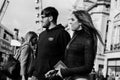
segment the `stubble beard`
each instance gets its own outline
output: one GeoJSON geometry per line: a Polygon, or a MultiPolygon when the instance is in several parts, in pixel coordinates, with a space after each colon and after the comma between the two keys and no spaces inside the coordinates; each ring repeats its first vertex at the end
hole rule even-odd
{"type": "Polygon", "coordinates": [[[47,23],[47,24],[42,27],[48,29],[50,25],[50,22],[47,23]]]}

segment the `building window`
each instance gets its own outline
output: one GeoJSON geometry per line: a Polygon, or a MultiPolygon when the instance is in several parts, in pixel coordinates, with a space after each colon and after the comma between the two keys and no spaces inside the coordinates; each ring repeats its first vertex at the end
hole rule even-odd
{"type": "Polygon", "coordinates": [[[103,64],[99,64],[99,66],[98,67],[101,72],[104,67],[104,65],[103,64]]]}
{"type": "Polygon", "coordinates": [[[3,39],[6,39],[6,34],[4,34],[3,39]]]}
{"type": "Polygon", "coordinates": [[[120,25],[116,25],[118,26],[114,26],[113,32],[112,37],[113,35],[112,40],[112,47],[113,49],[111,50],[117,51],[115,50],[120,50],[120,25]]]}
{"type": "Polygon", "coordinates": [[[107,75],[109,75],[113,74],[114,76],[119,75],[120,77],[120,60],[118,59],[114,60],[108,60],[108,66],[107,71],[107,75]]]}
{"type": "Polygon", "coordinates": [[[4,31],[3,39],[8,40],[6,41],[10,41],[13,37],[13,35],[6,31],[4,31]]]}

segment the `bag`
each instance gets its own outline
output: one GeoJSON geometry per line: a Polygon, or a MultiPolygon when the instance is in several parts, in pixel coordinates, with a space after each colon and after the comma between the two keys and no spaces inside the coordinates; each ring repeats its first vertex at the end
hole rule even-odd
{"type": "Polygon", "coordinates": [[[16,53],[15,57],[18,61],[21,54],[21,52],[25,45],[28,45],[29,47],[29,52],[28,52],[29,54],[28,59],[29,57],[28,61],[29,60],[27,67],[26,73],[28,73],[25,75],[31,77],[34,69],[33,66],[34,68],[33,64],[34,65],[35,54],[34,56],[33,50],[29,44],[30,43],[27,43],[22,46],[21,47],[21,48],[16,51],[16,53]]]}
{"type": "Polygon", "coordinates": [[[14,58],[13,55],[9,54],[5,54],[7,55],[6,58],[7,58],[5,62],[4,60],[4,64],[2,66],[1,72],[7,76],[8,77],[14,80],[19,80],[21,78],[20,73],[20,65],[19,61],[14,58]]]}
{"type": "MultiPolygon", "coordinates": [[[[8,57],[7,61],[3,62],[5,63],[3,66],[2,72],[8,77],[14,80],[18,80],[21,79],[20,72],[20,63],[19,58],[21,54],[22,48],[23,46],[28,45],[30,44],[26,44],[22,46],[16,50],[15,56],[7,54],[8,55],[7,59],[8,57]]],[[[33,60],[31,60],[30,64],[27,71],[27,74],[33,74],[31,72],[33,71],[31,71],[33,66],[32,63],[33,65],[33,60]]],[[[32,55],[31,56],[32,58],[32,55]]]]}
{"type": "Polygon", "coordinates": [[[21,47],[17,49],[16,52],[15,56],[14,56],[11,54],[6,54],[5,52],[5,57],[3,58],[3,62],[1,72],[6,76],[14,80],[20,80],[21,79],[20,72],[20,63],[18,59],[20,57],[21,51],[21,47]]]}
{"type": "Polygon", "coordinates": [[[18,61],[20,61],[17,59],[19,59],[21,52],[21,47],[16,50],[14,58],[18,61]]]}

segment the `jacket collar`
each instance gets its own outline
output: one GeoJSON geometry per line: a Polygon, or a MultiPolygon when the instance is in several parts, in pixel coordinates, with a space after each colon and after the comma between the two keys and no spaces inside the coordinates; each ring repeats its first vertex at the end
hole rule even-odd
{"type": "Polygon", "coordinates": [[[50,29],[46,29],[46,31],[51,31],[59,29],[66,29],[60,24],[56,25],[54,28],[50,29]]]}

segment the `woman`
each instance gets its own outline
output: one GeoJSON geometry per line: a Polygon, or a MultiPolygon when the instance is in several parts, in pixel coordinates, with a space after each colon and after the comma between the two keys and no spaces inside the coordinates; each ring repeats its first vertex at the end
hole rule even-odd
{"type": "MultiPolygon", "coordinates": [[[[71,15],[69,20],[70,22],[71,28],[74,32],[74,34],[71,40],[68,44],[66,48],[65,58],[64,62],[67,67],[68,68],[62,68],[59,70],[58,71],[56,75],[57,75],[65,79],[70,80],[82,79],[87,80],[89,79],[89,74],[91,71],[94,65],[95,55],[96,57],[97,45],[97,39],[98,37],[102,44],[103,44],[102,38],[101,37],[97,30],[96,30],[94,26],[91,18],[87,11],[81,10],[77,10],[79,11],[73,11],[72,15],[71,15]]],[[[49,73],[50,74],[54,71],[52,70],[50,71],[44,76],[49,77],[49,73]]]]}
{"type": "Polygon", "coordinates": [[[30,31],[26,34],[25,39],[25,41],[22,45],[21,50],[20,48],[21,52],[19,53],[21,53],[19,58],[17,59],[20,61],[20,65],[21,69],[20,73],[22,77],[22,80],[27,80],[28,78],[31,74],[30,70],[31,71],[30,67],[31,69],[32,60],[34,57],[34,48],[36,44],[37,40],[37,34],[35,32],[31,31],[30,31]]]}

